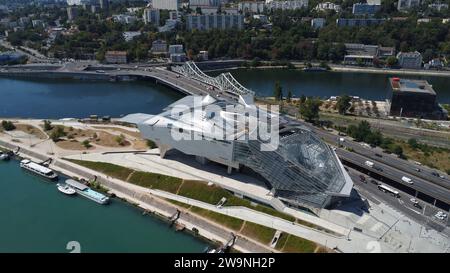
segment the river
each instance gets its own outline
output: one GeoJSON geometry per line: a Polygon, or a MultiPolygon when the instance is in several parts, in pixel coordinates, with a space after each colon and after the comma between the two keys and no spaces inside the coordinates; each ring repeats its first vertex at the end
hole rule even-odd
{"type": "Polygon", "coordinates": [[[0,162],[0,252],[70,252],[66,247],[69,242],[74,241],[79,243],[81,252],[202,252],[208,244],[200,239],[183,232],[177,232],[161,219],[147,215],[143,215],[141,210],[116,198],[108,205],[101,205],[80,196],[66,196],[58,191],[54,182],[50,182],[23,170],[19,166],[18,161],[13,160],[9,162],[0,162]]]}

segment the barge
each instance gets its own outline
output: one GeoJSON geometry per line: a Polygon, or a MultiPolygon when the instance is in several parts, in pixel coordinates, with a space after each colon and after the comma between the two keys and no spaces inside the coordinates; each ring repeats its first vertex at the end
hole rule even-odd
{"type": "Polygon", "coordinates": [[[89,188],[89,187],[83,184],[72,179],[67,179],[65,182],[68,186],[72,188],[79,194],[87,198],[100,204],[107,204],[109,201],[109,197],[106,196],[89,188]]]}
{"type": "Polygon", "coordinates": [[[37,175],[41,176],[50,180],[55,181],[58,179],[58,175],[52,170],[46,167],[27,159],[25,159],[20,162],[20,167],[33,173],[37,175]]]}

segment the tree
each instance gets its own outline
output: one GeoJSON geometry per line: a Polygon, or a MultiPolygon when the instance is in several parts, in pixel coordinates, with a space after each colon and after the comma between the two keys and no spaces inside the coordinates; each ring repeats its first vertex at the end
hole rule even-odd
{"type": "Polygon", "coordinates": [[[282,88],[279,81],[278,80],[275,84],[274,91],[274,97],[276,101],[278,101],[282,100],[283,97],[282,88]]]}
{"type": "Polygon", "coordinates": [[[57,126],[50,135],[50,138],[55,142],[59,141],[61,137],[65,136],[67,134],[64,131],[64,127],[62,126],[57,126]]]}
{"type": "Polygon", "coordinates": [[[287,102],[291,102],[292,96],[292,92],[293,91],[289,90],[287,96],[287,102]]]}
{"type": "Polygon", "coordinates": [[[9,131],[15,130],[16,128],[16,126],[10,121],[3,120],[2,122],[2,126],[4,130],[9,131]]]}
{"type": "Polygon", "coordinates": [[[47,131],[52,130],[53,128],[53,126],[52,126],[50,121],[48,120],[44,120],[44,130],[47,131]]]}
{"type": "Polygon", "coordinates": [[[300,97],[300,104],[301,104],[305,103],[306,99],[306,96],[302,94],[300,97]]]}
{"type": "Polygon", "coordinates": [[[411,148],[415,150],[416,149],[420,146],[419,145],[416,139],[414,138],[412,138],[408,140],[408,143],[411,148]]]}
{"type": "Polygon", "coordinates": [[[319,118],[319,108],[322,102],[319,100],[321,99],[309,97],[305,102],[301,104],[300,109],[299,111],[302,117],[308,122],[316,122],[319,118]]]}
{"type": "Polygon", "coordinates": [[[386,64],[390,67],[392,67],[397,64],[398,61],[396,57],[394,56],[389,56],[386,60],[386,64]]]}
{"type": "Polygon", "coordinates": [[[82,143],[83,146],[87,149],[89,149],[91,146],[92,148],[92,146],[88,140],[84,140],[82,143]]]}
{"type": "Polygon", "coordinates": [[[338,98],[336,106],[338,110],[339,114],[344,115],[345,115],[346,111],[351,107],[351,102],[352,98],[350,96],[346,95],[343,95],[338,98]]]}

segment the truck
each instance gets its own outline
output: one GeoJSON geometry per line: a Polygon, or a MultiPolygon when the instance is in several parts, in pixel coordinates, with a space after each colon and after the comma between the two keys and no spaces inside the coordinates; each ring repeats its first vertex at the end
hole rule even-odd
{"type": "Polygon", "coordinates": [[[413,184],[413,182],[411,178],[404,176],[402,177],[402,181],[403,181],[409,184],[413,184]]]}
{"type": "Polygon", "coordinates": [[[365,161],[365,165],[371,168],[374,166],[374,163],[370,161],[365,161]]]}

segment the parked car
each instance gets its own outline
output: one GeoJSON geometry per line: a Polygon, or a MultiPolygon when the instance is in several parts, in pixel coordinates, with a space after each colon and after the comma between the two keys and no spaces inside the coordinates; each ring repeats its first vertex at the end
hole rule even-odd
{"type": "Polygon", "coordinates": [[[381,158],[383,156],[381,154],[377,153],[375,153],[375,157],[376,156],[381,158]]]}

